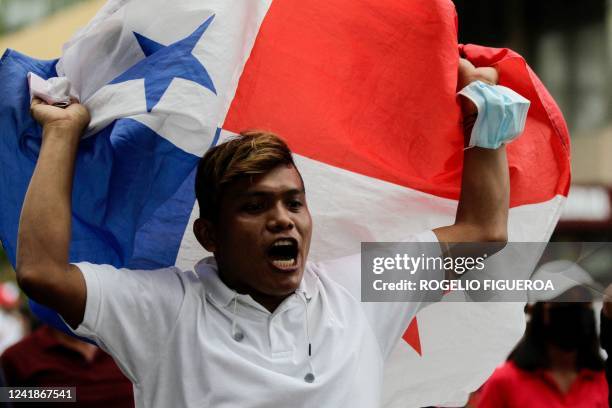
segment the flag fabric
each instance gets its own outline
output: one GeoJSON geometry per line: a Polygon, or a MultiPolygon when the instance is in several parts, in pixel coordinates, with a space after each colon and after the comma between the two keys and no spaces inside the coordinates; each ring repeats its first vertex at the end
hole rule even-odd
{"type": "MultiPolygon", "coordinates": [[[[501,82],[532,101],[524,135],[507,147],[511,179],[510,241],[548,241],[568,192],[570,176],[568,131],[557,105],[522,58],[510,50],[458,45],[455,9],[450,0],[260,0],[110,0],[87,26],[65,45],[61,59],[41,62],[8,49],[0,62],[0,106],[2,171],[0,175],[0,238],[14,266],[19,213],[41,143],[41,128],[30,118],[27,73],[31,71],[43,78],[66,76],[72,83],[72,90],[89,109],[93,118],[78,152],[73,195],[73,237],[70,260],[106,263],[119,267],[152,269],[172,264],[189,270],[205,253],[190,232],[198,211],[193,188],[197,160],[208,148],[245,129],[264,129],[280,134],[289,142],[305,182],[314,224],[310,260],[335,258],[359,251],[361,241],[398,241],[414,233],[453,223],[460,188],[463,142],[459,107],[455,98],[459,52],[478,66],[497,66],[501,82]]],[[[385,407],[458,404],[487,378],[522,334],[524,323],[521,304],[439,303],[422,310],[399,341],[385,374],[385,407]]],[[[53,312],[35,304],[36,309],[48,322],[58,318],[53,312]]]]}

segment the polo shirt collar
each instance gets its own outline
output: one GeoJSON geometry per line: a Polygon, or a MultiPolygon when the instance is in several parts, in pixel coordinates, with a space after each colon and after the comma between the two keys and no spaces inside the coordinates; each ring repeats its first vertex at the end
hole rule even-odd
{"type": "MultiPolygon", "coordinates": [[[[222,307],[228,307],[235,298],[242,303],[249,305],[256,309],[266,313],[271,313],[247,294],[239,294],[227,286],[218,276],[218,269],[216,261],[213,257],[206,257],[198,262],[194,268],[196,273],[204,284],[207,297],[214,303],[222,307]]],[[[310,269],[307,264],[300,284],[295,294],[297,296],[303,296],[309,301],[317,296],[318,292],[318,278],[310,269]]],[[[279,307],[279,308],[289,300],[295,298],[295,296],[289,296],[279,307]]]]}

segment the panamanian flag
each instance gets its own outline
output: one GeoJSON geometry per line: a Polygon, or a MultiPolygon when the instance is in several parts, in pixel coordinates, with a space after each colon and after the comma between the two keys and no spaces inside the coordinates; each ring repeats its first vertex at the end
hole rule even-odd
{"type": "MultiPolygon", "coordinates": [[[[39,61],[8,49],[0,62],[0,156],[0,239],[14,265],[19,214],[40,147],[41,129],[30,117],[26,74],[30,71],[44,78],[66,76],[73,84],[72,90],[89,109],[93,118],[78,152],[73,197],[73,239],[70,252],[71,260],[147,269],[175,265],[187,270],[205,254],[190,231],[198,212],[193,189],[197,160],[206,150],[244,129],[271,130],[288,140],[305,181],[315,226],[310,260],[333,259],[359,251],[361,241],[399,241],[413,233],[453,223],[459,195],[463,150],[460,110],[455,97],[459,53],[478,66],[497,66],[501,82],[532,101],[524,135],[508,146],[511,180],[510,241],[548,241],[567,197],[570,178],[568,131],[557,105],[522,58],[511,50],[458,45],[455,8],[450,0],[110,0],[95,18],[66,44],[60,60],[39,61]]],[[[438,303],[422,310],[399,341],[386,370],[384,407],[460,405],[505,357],[525,329],[521,304],[489,303],[438,303]]],[[[35,305],[35,309],[47,322],[58,318],[54,312],[35,305]]]]}

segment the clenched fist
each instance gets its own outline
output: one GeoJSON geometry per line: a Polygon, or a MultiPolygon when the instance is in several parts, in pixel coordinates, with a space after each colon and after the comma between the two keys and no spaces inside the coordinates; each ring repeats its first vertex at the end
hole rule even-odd
{"type": "Polygon", "coordinates": [[[34,98],[31,105],[31,113],[34,119],[42,126],[44,130],[55,129],[71,134],[80,136],[84,131],[89,123],[90,117],[88,110],[82,105],[75,102],[65,108],[57,107],[46,103],[40,99],[34,98]]]}
{"type": "MultiPolygon", "coordinates": [[[[470,62],[466,59],[460,57],[458,71],[457,92],[472,82],[479,80],[492,85],[497,85],[499,77],[497,70],[492,67],[483,67],[477,68],[470,62]]],[[[473,115],[477,112],[476,106],[467,98],[461,96],[460,101],[464,118],[473,115]]]]}

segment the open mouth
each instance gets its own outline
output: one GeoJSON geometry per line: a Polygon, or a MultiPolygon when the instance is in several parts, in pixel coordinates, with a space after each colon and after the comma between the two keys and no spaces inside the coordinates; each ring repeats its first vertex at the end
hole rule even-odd
{"type": "Polygon", "coordinates": [[[269,248],[267,252],[268,257],[273,266],[282,270],[292,270],[297,265],[298,251],[298,245],[296,240],[292,238],[283,238],[275,241],[269,248]]]}

